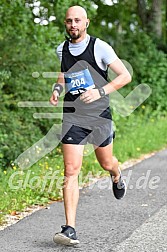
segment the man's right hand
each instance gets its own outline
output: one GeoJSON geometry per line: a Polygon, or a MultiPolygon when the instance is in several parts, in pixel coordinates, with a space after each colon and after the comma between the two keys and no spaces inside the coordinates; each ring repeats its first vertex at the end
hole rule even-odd
{"type": "Polygon", "coordinates": [[[58,99],[59,95],[57,91],[55,90],[52,94],[51,98],[50,99],[50,103],[55,106],[57,106],[58,102],[58,99]]]}

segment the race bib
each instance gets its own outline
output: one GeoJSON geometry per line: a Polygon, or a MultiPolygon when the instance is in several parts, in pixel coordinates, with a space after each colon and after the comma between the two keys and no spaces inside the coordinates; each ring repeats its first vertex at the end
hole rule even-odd
{"type": "Polygon", "coordinates": [[[81,71],[72,73],[67,73],[64,75],[65,79],[66,86],[67,92],[69,92],[74,95],[77,94],[79,94],[85,92],[85,90],[91,89],[95,87],[95,85],[91,75],[88,69],[86,69],[81,71]]]}

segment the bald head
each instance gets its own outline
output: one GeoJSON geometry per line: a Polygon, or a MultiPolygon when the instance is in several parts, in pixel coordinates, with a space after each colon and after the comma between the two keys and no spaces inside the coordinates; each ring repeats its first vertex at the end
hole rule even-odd
{"type": "Polygon", "coordinates": [[[76,43],[81,41],[85,38],[87,33],[87,29],[89,25],[89,19],[87,18],[87,14],[85,9],[83,7],[79,6],[72,6],[67,10],[65,20],[64,22],[66,27],[66,30],[68,34],[72,40],[73,43],[76,43]]]}
{"type": "Polygon", "coordinates": [[[83,18],[87,19],[87,13],[85,9],[83,7],[79,6],[73,6],[69,8],[66,13],[66,17],[72,13],[73,14],[77,13],[79,15],[77,16],[85,17],[83,18]]]}

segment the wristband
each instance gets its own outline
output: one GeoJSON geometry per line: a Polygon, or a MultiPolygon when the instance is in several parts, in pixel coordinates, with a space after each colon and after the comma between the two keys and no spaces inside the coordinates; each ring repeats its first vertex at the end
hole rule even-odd
{"type": "Polygon", "coordinates": [[[100,96],[103,97],[105,96],[105,91],[103,87],[99,89],[98,89],[100,96]]]}
{"type": "Polygon", "coordinates": [[[63,89],[62,85],[57,83],[54,83],[56,84],[52,84],[54,85],[52,90],[53,92],[55,91],[59,92],[58,93],[60,97],[61,92],[62,94],[63,89]]]}

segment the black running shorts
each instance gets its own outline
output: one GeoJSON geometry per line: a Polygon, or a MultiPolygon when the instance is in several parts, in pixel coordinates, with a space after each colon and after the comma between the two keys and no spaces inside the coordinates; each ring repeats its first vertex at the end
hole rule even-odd
{"type": "Polygon", "coordinates": [[[104,147],[110,144],[114,138],[115,136],[112,126],[112,121],[110,121],[106,123],[106,124],[98,126],[82,127],[66,122],[63,123],[62,129],[62,133],[61,142],[64,144],[73,144],[84,145],[88,143],[93,144],[100,147],[104,147]]]}

